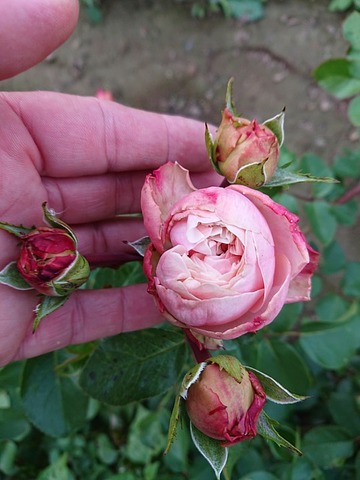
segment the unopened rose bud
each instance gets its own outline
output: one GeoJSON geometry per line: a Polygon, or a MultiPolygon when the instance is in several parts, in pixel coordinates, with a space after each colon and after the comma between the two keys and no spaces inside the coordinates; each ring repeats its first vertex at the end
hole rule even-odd
{"type": "Polygon", "coordinates": [[[223,356],[230,368],[226,369],[217,363],[207,364],[198,377],[189,387],[186,393],[186,407],[190,420],[196,428],[209,437],[219,440],[224,447],[252,438],[256,435],[256,427],[257,421],[266,400],[265,394],[258,379],[252,372],[248,371],[239,363],[235,357],[223,356]]]}
{"type": "Polygon", "coordinates": [[[232,79],[228,84],[226,95],[226,107],[223,112],[220,126],[213,141],[208,129],[206,129],[206,143],[210,159],[216,171],[225,177],[230,184],[241,184],[253,188],[258,188],[270,181],[277,167],[280,153],[280,147],[283,140],[283,130],[284,112],[261,124],[255,120],[251,121],[236,114],[232,100],[232,79]]]}
{"type": "Polygon", "coordinates": [[[73,237],[64,229],[48,227],[40,227],[21,237],[21,247],[20,256],[17,262],[17,267],[20,273],[29,285],[36,289],[38,292],[48,296],[59,296],[68,295],[79,286],[85,282],[89,274],[89,265],[85,258],[80,255],[77,251],[77,247],[73,237]]]}
{"type": "Polygon", "coordinates": [[[278,164],[280,146],[277,138],[271,130],[264,125],[259,124],[256,120],[251,121],[244,118],[234,117],[226,107],[223,113],[222,121],[215,138],[214,147],[215,157],[219,171],[230,183],[237,183],[252,187],[258,187],[262,185],[271,178],[278,164]]]}

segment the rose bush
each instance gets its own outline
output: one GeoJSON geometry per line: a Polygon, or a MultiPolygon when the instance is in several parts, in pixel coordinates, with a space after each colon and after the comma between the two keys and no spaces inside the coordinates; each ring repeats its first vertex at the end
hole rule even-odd
{"type": "Polygon", "coordinates": [[[207,364],[198,378],[188,389],[185,398],[186,410],[193,425],[206,435],[220,441],[224,447],[252,438],[256,435],[256,424],[266,400],[266,396],[258,379],[252,372],[248,372],[235,358],[227,357],[229,362],[239,364],[235,371],[241,370],[237,378],[216,364],[207,364]]]}
{"type": "Polygon", "coordinates": [[[149,281],[149,292],[153,294],[160,309],[170,322],[182,328],[189,328],[195,333],[219,339],[231,339],[246,333],[256,331],[272,321],[285,303],[310,300],[311,277],[317,265],[318,255],[307,243],[298,226],[298,218],[265,194],[241,185],[232,185],[225,188],[211,187],[198,190],[191,183],[188,171],[177,164],[168,163],[147,176],[142,192],[142,209],[145,226],[151,241],[144,256],[144,269],[149,281]]]}

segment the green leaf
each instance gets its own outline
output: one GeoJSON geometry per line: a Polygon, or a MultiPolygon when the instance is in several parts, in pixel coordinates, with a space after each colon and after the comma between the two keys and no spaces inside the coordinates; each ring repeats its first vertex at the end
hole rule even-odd
{"type": "Polygon", "coordinates": [[[264,125],[270,129],[274,134],[277,138],[280,148],[283,143],[284,139],[284,126],[285,114],[285,110],[282,111],[282,112],[272,118],[269,119],[264,122],[264,125]]]}
{"type": "Polygon", "coordinates": [[[124,452],[126,458],[135,463],[143,465],[149,464],[154,457],[159,455],[164,450],[165,438],[162,426],[159,420],[159,412],[153,412],[146,409],[141,404],[137,406],[135,417],[131,423],[127,439],[127,443],[124,452]]]}
{"type": "Polygon", "coordinates": [[[15,225],[2,222],[0,222],[0,229],[1,229],[20,238],[29,233],[35,229],[35,227],[30,228],[22,226],[23,225],[15,225]]]}
{"type": "Polygon", "coordinates": [[[343,24],[343,34],[345,38],[351,45],[354,49],[360,50],[360,13],[355,11],[349,15],[346,19],[343,24]]]}
{"type": "Polygon", "coordinates": [[[348,106],[348,116],[352,124],[357,127],[360,127],[360,96],[357,96],[351,100],[348,106]]]}
{"type": "Polygon", "coordinates": [[[333,321],[338,323],[338,319],[345,315],[349,308],[349,304],[341,297],[332,293],[326,295],[319,300],[315,307],[316,317],[321,321],[329,323],[333,321]]]}
{"type": "Polygon", "coordinates": [[[190,422],[190,430],[192,439],[196,447],[199,451],[209,463],[213,469],[215,473],[217,479],[220,480],[220,475],[226,464],[228,453],[228,449],[221,446],[220,442],[205,435],[200,431],[190,422]]]}
{"type": "Polygon", "coordinates": [[[18,440],[22,438],[29,433],[30,429],[30,425],[25,416],[23,411],[19,408],[10,407],[8,408],[0,408],[0,440],[18,440]]]}
{"type": "Polygon", "coordinates": [[[351,226],[355,224],[358,218],[359,210],[359,202],[355,198],[343,204],[333,204],[332,211],[339,224],[349,226],[351,226]]]}
{"type": "Polygon", "coordinates": [[[330,396],[328,403],[329,410],[335,422],[341,427],[345,429],[355,438],[360,433],[360,411],[356,403],[355,396],[356,398],[356,392],[333,392],[330,396]]]}
{"type": "Polygon", "coordinates": [[[185,350],[184,336],[181,332],[155,328],[123,334],[102,341],[89,359],[82,372],[79,383],[90,396],[112,405],[121,405],[159,395],[163,393],[176,384],[181,367],[184,360],[185,350]]]}
{"type": "Polygon", "coordinates": [[[35,316],[32,329],[33,333],[35,332],[42,319],[59,308],[64,305],[69,296],[52,297],[48,296],[42,296],[42,299],[35,309],[35,316]]]}
{"type": "Polygon", "coordinates": [[[341,245],[335,240],[329,244],[325,247],[320,258],[320,265],[322,273],[326,275],[333,274],[338,272],[344,268],[346,264],[346,257],[343,249],[341,245]]]}
{"type": "Polygon", "coordinates": [[[228,7],[230,16],[247,21],[251,22],[260,20],[263,16],[264,12],[261,0],[227,0],[228,7]]]}
{"type": "Polygon", "coordinates": [[[308,174],[295,173],[283,168],[278,167],[275,171],[270,181],[265,184],[266,187],[271,187],[286,186],[291,184],[304,183],[335,183],[338,181],[329,177],[315,177],[308,174]]]}
{"type": "Polygon", "coordinates": [[[354,78],[351,71],[352,64],[349,60],[340,58],[341,59],[330,59],[321,64],[314,72],[315,79],[316,79],[320,86],[338,98],[343,99],[350,97],[360,92],[360,79],[354,78]]]}
{"type": "Polygon", "coordinates": [[[288,389],[302,392],[306,392],[310,385],[310,373],[308,368],[301,355],[297,352],[293,346],[285,341],[274,339],[266,339],[264,338],[259,340],[257,347],[257,356],[256,367],[259,371],[264,372],[274,378],[288,389]]]}
{"type": "Polygon", "coordinates": [[[320,426],[312,429],[304,436],[303,445],[303,451],[306,456],[319,467],[330,468],[338,467],[342,465],[346,459],[353,455],[354,448],[353,443],[347,434],[341,428],[334,426],[320,426]]]}
{"type": "Polygon", "coordinates": [[[14,478],[14,474],[18,472],[18,470],[15,464],[17,457],[19,449],[18,445],[12,441],[5,441],[7,442],[2,442],[0,454],[0,470],[1,474],[9,475],[6,477],[1,478],[14,478]]]}
{"type": "Polygon", "coordinates": [[[71,473],[67,465],[68,455],[65,453],[62,455],[50,465],[42,471],[40,475],[37,478],[37,480],[69,480],[71,473]]]}
{"type": "Polygon", "coordinates": [[[276,431],[275,427],[279,423],[272,419],[263,411],[262,411],[259,417],[257,425],[257,430],[258,434],[268,440],[275,442],[278,446],[283,447],[288,449],[292,452],[298,455],[302,455],[301,451],[285,439],[276,431]]]}
{"type": "Polygon", "coordinates": [[[344,11],[348,9],[352,4],[352,0],[333,0],[330,2],[329,9],[332,12],[340,11],[344,11]]]}
{"type": "Polygon", "coordinates": [[[275,403],[282,404],[289,404],[296,403],[300,401],[305,400],[307,397],[302,396],[294,394],[290,392],[278,382],[268,375],[258,370],[248,366],[246,366],[246,369],[254,372],[256,376],[260,382],[264,390],[267,399],[275,403]]]}
{"type": "Polygon", "coordinates": [[[336,323],[312,322],[304,325],[301,330],[301,335],[299,341],[301,347],[312,361],[327,369],[339,369],[347,365],[360,345],[360,316],[357,311],[357,307],[354,303],[343,317],[339,318],[336,323]]]}
{"type": "Polygon", "coordinates": [[[4,284],[16,289],[21,290],[31,290],[34,288],[28,284],[22,276],[18,269],[15,261],[8,264],[0,273],[0,284],[4,284]]]}
{"type": "Polygon", "coordinates": [[[295,323],[299,321],[301,313],[304,307],[304,304],[300,302],[289,304],[284,305],[275,320],[270,326],[271,332],[282,333],[286,335],[288,331],[291,331],[295,323]]]}
{"type": "Polygon", "coordinates": [[[308,220],[313,231],[316,236],[325,246],[330,244],[334,238],[336,231],[337,227],[337,223],[332,211],[332,206],[328,203],[324,201],[315,201],[311,202],[304,203],[304,208],[307,215],[308,220]]]}
{"type": "Polygon", "coordinates": [[[353,150],[346,149],[343,155],[336,157],[334,165],[334,170],[336,175],[342,178],[358,178],[360,175],[360,161],[359,163],[360,150],[353,150]]]}
{"type": "Polygon", "coordinates": [[[345,274],[342,280],[341,285],[345,294],[351,296],[360,297],[360,262],[351,262],[346,265],[345,274]]]}
{"type": "Polygon", "coordinates": [[[103,19],[103,14],[101,8],[95,5],[89,5],[87,9],[87,16],[90,22],[94,24],[99,24],[103,19]]]}
{"type": "Polygon", "coordinates": [[[55,352],[31,359],[26,361],[23,374],[21,389],[21,395],[24,410],[29,420],[39,429],[48,435],[57,437],[67,435],[84,424],[86,417],[88,399],[73,381],[72,379],[58,375],[56,371],[57,359],[61,354],[60,352],[55,352]]]}
{"type": "Polygon", "coordinates": [[[253,471],[249,474],[241,477],[239,480],[277,480],[280,478],[268,472],[263,470],[256,470],[254,471],[253,471]]]}
{"type": "Polygon", "coordinates": [[[86,288],[91,289],[97,289],[113,287],[119,287],[141,283],[145,283],[146,281],[141,262],[136,261],[128,262],[118,268],[112,268],[108,267],[98,268],[91,272],[90,276],[86,284],[86,288]]]}
{"type": "MultiPolygon", "coordinates": [[[[333,172],[331,168],[326,164],[324,160],[320,157],[311,153],[307,153],[302,156],[300,160],[299,165],[300,170],[315,177],[323,177],[330,178],[333,176],[333,172]]],[[[330,193],[333,189],[335,185],[334,183],[323,183],[319,184],[316,184],[312,186],[314,196],[318,198],[324,197],[330,193]]]]}

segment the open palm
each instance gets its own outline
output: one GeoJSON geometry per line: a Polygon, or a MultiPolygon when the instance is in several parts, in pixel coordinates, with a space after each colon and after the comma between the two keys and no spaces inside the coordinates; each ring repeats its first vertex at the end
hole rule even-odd
{"type": "MultiPolygon", "coordinates": [[[[0,93],[0,221],[27,226],[43,225],[41,204],[45,201],[66,222],[72,226],[78,238],[80,252],[95,265],[119,264],[131,258],[131,252],[124,242],[134,240],[146,234],[140,217],[125,215],[140,212],[140,192],[146,173],[167,161],[177,161],[193,172],[194,183],[199,187],[215,182],[215,174],[211,172],[204,145],[204,126],[200,122],[131,109],[112,102],[48,92],[30,92],[26,93],[0,93]]],[[[125,331],[148,327],[162,320],[143,284],[120,289],[76,291],[64,306],[44,319],[34,335],[31,331],[34,308],[39,301],[33,291],[18,291],[0,284],[0,365],[16,359],[30,357],[74,343],[79,343],[125,331]]],[[[71,25],[76,23],[77,3],[63,0],[39,0],[31,2],[26,8],[36,9],[39,2],[43,13],[47,3],[47,16],[56,15],[56,26],[51,25],[41,33],[43,38],[37,51],[35,43],[28,55],[14,65],[14,55],[5,63],[6,45],[1,43],[0,77],[10,76],[42,59],[49,52],[42,50],[45,43],[50,50],[64,40],[71,30],[66,33],[61,22],[71,25]],[[58,15],[62,2],[64,15],[58,15]],[[61,30],[57,38],[54,27],[61,30]],[[46,43],[49,35],[53,40],[46,43]]],[[[0,270],[17,256],[18,249],[16,238],[0,230],[0,270]]],[[[0,31],[6,33],[7,23],[0,19],[0,31]]],[[[35,17],[30,15],[26,21],[33,22],[35,17]]],[[[23,5],[24,1],[16,0],[14,4],[23,5]]]]}

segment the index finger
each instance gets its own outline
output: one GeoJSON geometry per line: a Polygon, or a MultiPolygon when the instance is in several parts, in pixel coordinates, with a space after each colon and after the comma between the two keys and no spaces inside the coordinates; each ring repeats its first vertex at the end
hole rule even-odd
{"type": "Polygon", "coordinates": [[[29,132],[35,147],[32,157],[35,166],[41,176],[62,178],[89,175],[101,175],[109,173],[139,170],[151,170],[168,161],[178,162],[193,172],[211,171],[211,167],[207,157],[204,138],[204,123],[189,119],[138,110],[109,101],[101,101],[92,97],[84,97],[48,92],[27,92],[25,93],[8,93],[1,95],[29,132]]]}

